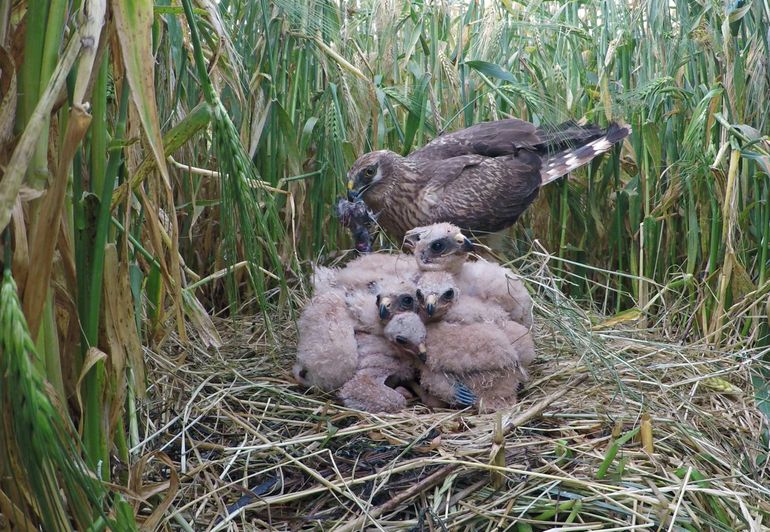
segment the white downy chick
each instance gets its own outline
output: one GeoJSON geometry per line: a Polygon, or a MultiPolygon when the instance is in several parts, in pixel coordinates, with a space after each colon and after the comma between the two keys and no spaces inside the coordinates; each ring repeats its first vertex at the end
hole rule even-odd
{"type": "Polygon", "coordinates": [[[346,406],[371,412],[396,412],[406,407],[406,391],[401,388],[395,389],[389,385],[402,383],[413,379],[415,375],[415,360],[424,357],[425,349],[425,329],[418,317],[417,326],[410,320],[403,317],[416,314],[407,312],[395,315],[384,328],[384,336],[361,333],[357,334],[359,359],[358,367],[354,376],[341,389],[339,395],[346,406]]]}
{"type": "Polygon", "coordinates": [[[480,259],[476,261],[464,263],[459,274],[455,276],[457,282],[464,295],[478,298],[487,303],[498,305],[503,308],[512,320],[530,329],[532,325],[532,300],[524,284],[508,269],[498,264],[480,259]]]}
{"type": "Polygon", "coordinates": [[[446,271],[452,274],[458,274],[469,253],[473,250],[473,245],[469,239],[464,236],[458,227],[448,223],[438,223],[433,225],[415,228],[407,232],[404,241],[405,247],[412,249],[418,268],[423,271],[446,271]]]}
{"type": "Polygon", "coordinates": [[[534,356],[534,346],[529,330],[509,319],[502,327],[494,322],[460,323],[439,322],[428,325],[427,346],[428,355],[425,366],[421,371],[421,383],[427,391],[448,401],[463,404],[475,404],[481,412],[489,412],[516,404],[519,384],[528,379],[526,366],[534,356]],[[460,394],[457,386],[458,382],[471,392],[470,396],[460,394]]]}
{"type": "Polygon", "coordinates": [[[355,321],[349,312],[344,296],[337,291],[330,291],[314,296],[302,311],[297,323],[298,331],[297,360],[293,368],[293,374],[298,381],[307,386],[315,386],[327,392],[337,389],[354,376],[358,363],[357,344],[355,336],[355,321]]]}

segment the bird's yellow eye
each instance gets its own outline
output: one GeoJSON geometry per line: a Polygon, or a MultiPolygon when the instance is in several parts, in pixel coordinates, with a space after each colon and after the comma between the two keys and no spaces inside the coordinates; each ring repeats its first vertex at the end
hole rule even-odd
{"type": "Polygon", "coordinates": [[[374,176],[376,172],[376,171],[375,167],[368,167],[364,170],[364,174],[365,176],[370,178],[374,176]]]}

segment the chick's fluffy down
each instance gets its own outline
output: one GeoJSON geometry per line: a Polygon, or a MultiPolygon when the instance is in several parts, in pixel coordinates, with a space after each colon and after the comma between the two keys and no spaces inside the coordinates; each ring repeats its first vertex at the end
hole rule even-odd
{"type": "Polygon", "coordinates": [[[519,385],[522,381],[520,373],[512,369],[507,370],[501,370],[477,372],[458,376],[447,373],[423,370],[420,377],[420,383],[427,392],[451,404],[456,404],[457,385],[458,377],[461,377],[463,385],[471,391],[477,398],[475,405],[480,413],[492,412],[515,405],[517,401],[517,392],[519,385]]]}
{"type": "Polygon", "coordinates": [[[509,314],[510,318],[528,328],[532,326],[532,300],[524,284],[509,270],[495,263],[479,260],[475,262],[465,262],[457,279],[460,290],[467,296],[472,296],[488,303],[499,305],[509,314]]]}
{"type": "Polygon", "coordinates": [[[349,314],[344,298],[335,291],[318,294],[306,305],[298,321],[298,331],[297,362],[294,369],[295,376],[306,385],[315,386],[326,391],[336,390],[354,376],[358,364],[357,343],[355,337],[355,322],[349,314]]]}
{"type": "Polygon", "coordinates": [[[508,322],[503,326],[492,323],[451,323],[439,322],[428,327],[427,346],[427,366],[432,370],[461,374],[469,372],[501,369],[520,365],[522,361],[530,361],[534,356],[534,346],[531,336],[524,327],[513,322],[508,322]]]}
{"type": "Polygon", "coordinates": [[[527,380],[527,366],[535,356],[534,345],[531,335],[525,327],[509,320],[502,323],[481,322],[477,323],[454,323],[440,322],[428,326],[427,347],[428,354],[426,363],[420,373],[420,384],[430,393],[452,404],[457,404],[458,382],[470,390],[477,398],[475,404],[481,412],[489,412],[514,405],[517,400],[517,391],[521,382],[527,380]]]}
{"type": "Polygon", "coordinates": [[[340,398],[347,407],[372,412],[396,412],[406,407],[406,399],[404,394],[386,384],[386,380],[403,381],[410,380],[415,377],[415,368],[409,359],[400,354],[394,346],[382,336],[363,333],[356,334],[359,356],[358,367],[354,375],[341,389],[339,393],[340,398]]]}

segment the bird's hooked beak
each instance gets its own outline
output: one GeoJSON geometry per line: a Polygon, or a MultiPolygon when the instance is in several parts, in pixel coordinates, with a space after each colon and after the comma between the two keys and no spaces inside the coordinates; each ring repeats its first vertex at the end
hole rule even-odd
{"type": "Polygon", "coordinates": [[[379,317],[382,321],[388,318],[390,314],[389,308],[388,308],[391,302],[389,298],[381,298],[378,306],[379,310],[379,317]]]}
{"type": "Polygon", "coordinates": [[[437,296],[435,294],[431,294],[426,297],[426,312],[428,317],[432,317],[435,312],[437,300],[437,296]]]}
{"type": "Polygon", "coordinates": [[[422,363],[426,363],[427,359],[427,348],[424,342],[418,345],[418,351],[417,356],[422,363]]]}
{"type": "Polygon", "coordinates": [[[466,237],[462,234],[455,235],[455,239],[460,246],[463,251],[468,253],[473,251],[473,243],[466,237]]]}

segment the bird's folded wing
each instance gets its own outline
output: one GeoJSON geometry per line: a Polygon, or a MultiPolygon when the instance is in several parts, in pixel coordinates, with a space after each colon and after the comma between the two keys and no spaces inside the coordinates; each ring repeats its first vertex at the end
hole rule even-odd
{"type": "Polygon", "coordinates": [[[513,223],[532,201],[538,192],[541,181],[540,172],[541,159],[538,154],[523,150],[519,155],[486,159],[478,165],[465,167],[459,175],[439,189],[434,189],[433,194],[435,199],[432,207],[437,218],[448,217],[457,225],[481,231],[495,231],[513,223]]]}
{"type": "Polygon", "coordinates": [[[443,160],[429,161],[424,164],[419,165],[421,173],[425,178],[425,185],[424,190],[431,194],[440,194],[445,187],[450,185],[464,173],[467,169],[479,166],[490,158],[480,155],[470,154],[468,155],[463,155],[443,160]]]}
{"type": "Polygon", "coordinates": [[[497,121],[483,122],[455,132],[441,135],[425,146],[409,155],[408,160],[417,162],[441,160],[462,155],[471,155],[475,154],[491,157],[513,154],[520,149],[528,149],[540,145],[542,140],[538,133],[538,129],[531,123],[516,119],[506,119],[497,121]]]}

